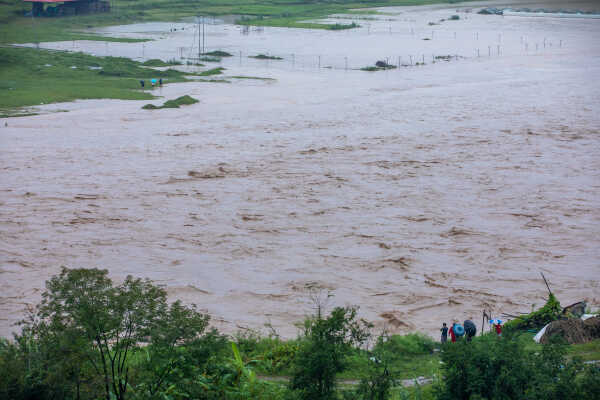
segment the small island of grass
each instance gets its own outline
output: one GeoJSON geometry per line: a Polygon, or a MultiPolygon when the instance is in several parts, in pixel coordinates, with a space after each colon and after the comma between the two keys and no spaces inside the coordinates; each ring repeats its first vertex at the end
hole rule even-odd
{"type": "Polygon", "coordinates": [[[283,58],[282,57],[267,55],[263,54],[259,54],[255,56],[249,56],[249,58],[259,59],[264,60],[283,60],[283,58]]]}
{"type": "Polygon", "coordinates": [[[178,108],[183,105],[189,105],[194,104],[200,102],[196,99],[195,99],[188,95],[184,95],[177,98],[173,100],[169,100],[165,102],[162,106],[156,106],[152,104],[147,104],[142,107],[142,109],[152,110],[156,109],[171,108],[178,108]]]}
{"type": "Polygon", "coordinates": [[[143,66],[150,67],[165,67],[173,65],[182,65],[182,62],[175,59],[173,59],[166,61],[166,62],[159,59],[149,59],[142,63],[143,66]]]}
{"type": "Polygon", "coordinates": [[[225,69],[224,67],[218,67],[203,71],[194,75],[201,76],[207,76],[218,75],[222,73],[225,69]]]}
{"type": "Polygon", "coordinates": [[[233,55],[227,52],[219,50],[215,50],[217,51],[214,51],[202,53],[203,56],[222,57],[232,57],[233,55]]]}
{"type": "Polygon", "coordinates": [[[373,72],[383,70],[393,69],[398,68],[394,65],[386,63],[388,62],[382,61],[377,61],[374,66],[369,66],[361,68],[362,71],[373,72]]]}

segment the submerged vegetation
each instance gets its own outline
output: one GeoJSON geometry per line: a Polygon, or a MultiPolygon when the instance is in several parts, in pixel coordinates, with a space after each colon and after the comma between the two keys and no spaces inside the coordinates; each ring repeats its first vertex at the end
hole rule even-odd
{"type": "Polygon", "coordinates": [[[210,76],[222,74],[222,72],[226,69],[223,67],[218,67],[203,71],[195,75],[202,76],[210,76]]]}
{"type": "Polygon", "coordinates": [[[244,76],[238,75],[236,76],[232,76],[229,78],[233,79],[237,79],[254,80],[273,81],[277,80],[273,78],[264,77],[250,76],[244,76]]]}
{"type": "Polygon", "coordinates": [[[578,355],[599,356],[600,340],[581,345],[566,346],[555,341],[547,345],[534,344],[531,333],[514,331],[502,338],[489,334],[466,341],[441,345],[422,335],[373,335],[371,324],[359,318],[356,307],[338,307],[327,313],[319,303],[315,315],[305,319],[295,340],[281,340],[273,329],[269,337],[263,337],[250,331],[229,338],[210,327],[210,316],[180,302],[168,303],[165,289],[149,281],[128,276],[121,285],[113,283],[105,270],[63,268],[60,274],[48,281],[40,303],[22,323],[22,331],[11,340],[0,339],[0,399],[90,399],[251,400],[311,400],[490,399],[594,399],[600,389],[600,370],[596,365],[583,363],[578,355]],[[418,378],[427,360],[432,366],[425,376],[434,380],[409,388],[401,387],[400,378],[418,378]]]}
{"type": "Polygon", "coordinates": [[[332,24],[328,25],[326,29],[331,30],[340,30],[351,29],[360,27],[360,25],[354,22],[353,22],[349,24],[341,24],[335,23],[337,24],[332,24]]]}
{"type": "Polygon", "coordinates": [[[184,95],[177,98],[173,100],[169,100],[165,102],[162,106],[156,106],[152,104],[147,104],[142,107],[142,109],[154,110],[155,109],[174,108],[178,108],[183,105],[189,105],[194,104],[199,102],[198,100],[193,98],[188,95],[184,95]]]}
{"type": "Polygon", "coordinates": [[[283,60],[283,58],[282,57],[267,55],[263,54],[259,54],[255,56],[248,56],[248,58],[251,58],[263,60],[283,60]]]}
{"type": "Polygon", "coordinates": [[[173,59],[166,61],[166,62],[159,59],[150,59],[142,63],[143,66],[156,67],[164,67],[174,65],[182,65],[182,62],[178,60],[173,59]]]}
{"type": "Polygon", "coordinates": [[[206,52],[201,54],[205,56],[220,57],[232,57],[233,55],[227,52],[219,50],[215,50],[217,51],[206,52]]]}
{"type": "Polygon", "coordinates": [[[370,66],[361,68],[362,71],[366,71],[371,72],[383,70],[393,69],[397,68],[397,66],[390,64],[385,61],[377,61],[374,66],[370,66]]]}

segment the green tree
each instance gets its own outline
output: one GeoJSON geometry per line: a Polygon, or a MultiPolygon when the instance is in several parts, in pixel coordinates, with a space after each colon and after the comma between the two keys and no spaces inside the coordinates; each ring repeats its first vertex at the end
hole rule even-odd
{"type": "Polygon", "coordinates": [[[138,279],[128,276],[122,284],[114,286],[106,270],[90,269],[71,269],[63,268],[60,274],[46,283],[46,290],[42,296],[42,301],[30,319],[24,322],[24,329],[37,343],[46,344],[54,351],[46,351],[45,355],[50,361],[58,363],[57,370],[72,381],[78,394],[82,383],[101,383],[106,400],[125,398],[130,386],[131,357],[140,342],[148,343],[149,355],[147,362],[154,367],[146,369],[148,373],[143,374],[145,387],[151,395],[159,391],[174,369],[177,357],[176,345],[182,345],[197,338],[205,330],[209,317],[196,311],[194,307],[186,307],[178,302],[168,305],[165,290],[155,285],[151,281],[138,279]]]}
{"type": "Polygon", "coordinates": [[[347,368],[347,357],[352,350],[353,346],[358,346],[365,342],[369,336],[369,329],[371,325],[364,321],[357,319],[357,309],[353,307],[335,308],[327,318],[322,318],[319,306],[317,315],[306,320],[304,326],[304,333],[298,350],[293,362],[293,373],[291,381],[291,388],[296,391],[301,399],[308,400],[328,400],[335,399],[336,375],[347,368]]]}
{"type": "Polygon", "coordinates": [[[391,353],[387,351],[385,345],[389,340],[389,337],[385,332],[377,337],[376,344],[370,353],[369,362],[364,375],[361,380],[356,391],[356,398],[364,400],[385,400],[390,398],[392,388],[396,383],[396,375],[391,366],[391,353]]]}
{"type": "Polygon", "coordinates": [[[441,400],[467,400],[475,398],[490,399],[500,398],[505,399],[517,399],[522,398],[527,382],[530,377],[529,364],[522,345],[517,341],[507,339],[499,340],[491,335],[487,335],[471,342],[461,341],[444,346],[441,356],[443,363],[443,387],[439,388],[437,398],[441,400]],[[496,397],[499,393],[504,397],[496,397]]]}

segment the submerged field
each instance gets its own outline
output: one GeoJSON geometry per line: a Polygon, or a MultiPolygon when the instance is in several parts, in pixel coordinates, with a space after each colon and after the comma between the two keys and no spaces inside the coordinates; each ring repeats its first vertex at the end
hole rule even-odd
{"type": "MultiPolygon", "coordinates": [[[[176,21],[182,18],[200,15],[246,15],[239,23],[247,24],[312,28],[336,29],[347,26],[336,23],[313,23],[299,22],[303,19],[324,17],[337,12],[346,12],[350,9],[386,5],[404,5],[427,4],[441,2],[433,0],[351,1],[315,3],[311,2],[237,0],[225,3],[211,0],[193,1],[189,0],[165,1],[139,1],[121,0],[111,2],[113,11],[109,13],[57,18],[33,18],[24,16],[30,9],[30,3],[19,0],[8,0],[0,4],[0,44],[33,43],[61,41],[87,40],[130,43],[135,42],[146,42],[145,38],[112,37],[90,33],[89,28],[145,21],[176,21]]],[[[29,115],[29,111],[21,107],[82,99],[101,98],[124,99],[147,99],[152,97],[148,92],[130,90],[137,88],[137,80],[149,77],[166,77],[147,70],[131,70],[126,74],[114,75],[109,79],[87,68],[91,66],[104,66],[117,61],[108,59],[82,60],[82,55],[75,56],[62,53],[33,52],[33,50],[14,50],[7,47],[0,49],[0,72],[5,81],[0,85],[0,116],[29,115]],[[83,61],[79,71],[72,68],[83,61]]],[[[182,75],[172,72],[170,82],[183,80],[182,75]]],[[[347,24],[350,28],[355,25],[347,24]]]]}
{"type": "Polygon", "coordinates": [[[123,24],[145,21],[176,21],[182,18],[200,15],[245,15],[249,17],[241,23],[258,25],[315,28],[336,28],[336,23],[327,24],[304,23],[300,21],[311,18],[321,18],[331,14],[347,12],[352,9],[387,6],[408,6],[441,3],[460,3],[455,0],[355,0],[327,1],[267,0],[263,1],[249,0],[233,0],[225,2],[218,0],[161,0],[155,1],[123,0],[111,1],[112,13],[58,18],[26,18],[22,15],[31,8],[30,4],[19,0],[8,0],[0,3],[0,42],[5,43],[21,43],[81,39],[104,40],[97,36],[79,32],[83,29],[100,26],[123,24]]]}

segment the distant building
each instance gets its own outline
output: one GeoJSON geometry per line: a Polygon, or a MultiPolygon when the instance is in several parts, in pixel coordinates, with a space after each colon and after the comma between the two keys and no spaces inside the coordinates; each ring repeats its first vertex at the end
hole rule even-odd
{"type": "Polygon", "coordinates": [[[106,12],[110,11],[110,2],[107,0],[23,0],[26,2],[32,2],[32,16],[45,16],[47,17],[75,15],[100,12],[106,12]]]}

